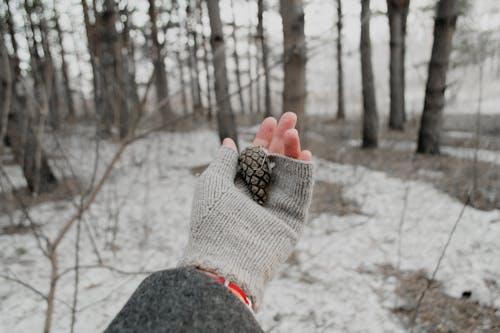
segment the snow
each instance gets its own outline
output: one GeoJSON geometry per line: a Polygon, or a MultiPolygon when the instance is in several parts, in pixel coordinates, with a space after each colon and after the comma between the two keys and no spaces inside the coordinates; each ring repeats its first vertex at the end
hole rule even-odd
{"type": "MultiPolygon", "coordinates": [[[[394,292],[397,282],[377,274],[377,265],[390,264],[405,270],[424,269],[430,276],[463,204],[423,182],[405,181],[380,172],[357,166],[337,164],[317,158],[317,180],[341,184],[345,198],[358,202],[361,213],[342,216],[325,213],[313,217],[308,224],[293,256],[267,288],[263,308],[256,316],[264,329],[275,332],[404,332],[404,328],[390,310],[398,301],[394,292]],[[408,195],[402,233],[398,233],[406,191],[408,195]]],[[[209,129],[194,132],[176,133],[157,133],[135,143],[128,148],[94,204],[81,221],[80,265],[97,265],[99,257],[105,265],[129,272],[152,271],[174,267],[187,241],[192,194],[196,178],[189,169],[208,164],[218,148],[217,134],[209,129]]],[[[497,280],[500,275],[500,211],[486,212],[467,207],[437,275],[450,295],[460,297],[464,290],[472,290],[472,297],[484,304],[500,307],[500,290],[488,289],[485,279],[497,280]]],[[[79,279],[76,332],[102,331],[147,274],[123,274],[104,268],[81,268],[79,279]]],[[[0,269],[4,274],[18,278],[44,293],[48,290],[50,266],[37,247],[34,237],[30,233],[0,236],[0,269]]],[[[5,331],[25,332],[39,331],[44,322],[45,301],[30,290],[11,281],[3,280],[0,284],[0,327],[5,331]]],[[[63,137],[60,141],[76,174],[82,175],[82,182],[88,185],[92,179],[96,143],[83,127],[70,137],[63,137]]],[[[29,209],[35,222],[41,223],[44,234],[52,238],[64,222],[76,209],[71,202],[48,202],[29,209]]],[[[68,332],[74,288],[74,272],[70,270],[58,280],[53,332],[68,332]]],[[[76,228],[73,227],[59,248],[59,264],[61,272],[74,266],[76,228]]],[[[99,147],[100,164],[97,173],[101,174],[116,148],[114,144],[100,142],[99,147]]],[[[0,216],[0,227],[10,223],[8,216],[0,216]]],[[[9,175],[17,177],[13,168],[8,168],[9,175]]],[[[15,218],[21,219],[22,212],[14,211],[15,218]]]]}

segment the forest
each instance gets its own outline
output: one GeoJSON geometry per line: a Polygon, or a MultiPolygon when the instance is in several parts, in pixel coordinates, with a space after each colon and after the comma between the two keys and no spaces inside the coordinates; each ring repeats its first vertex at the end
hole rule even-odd
{"type": "Polygon", "coordinates": [[[187,241],[195,183],[215,155],[224,138],[232,138],[240,150],[250,145],[263,119],[294,111],[303,147],[311,151],[315,165],[315,185],[307,224],[296,248],[267,289],[263,305],[256,317],[265,332],[500,332],[500,24],[500,2],[493,0],[144,0],[0,0],[0,332],[86,332],[103,331],[142,280],[154,271],[175,267],[187,241]]]}

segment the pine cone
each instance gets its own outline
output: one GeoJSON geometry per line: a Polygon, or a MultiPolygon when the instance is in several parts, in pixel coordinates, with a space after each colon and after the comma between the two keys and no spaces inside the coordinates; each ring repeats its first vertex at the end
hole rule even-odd
{"type": "Polygon", "coordinates": [[[252,194],[254,200],[258,202],[261,206],[267,201],[267,188],[271,178],[271,172],[272,166],[269,161],[267,153],[261,145],[256,147],[249,147],[242,151],[239,156],[239,165],[241,174],[246,183],[248,188],[252,194]]]}

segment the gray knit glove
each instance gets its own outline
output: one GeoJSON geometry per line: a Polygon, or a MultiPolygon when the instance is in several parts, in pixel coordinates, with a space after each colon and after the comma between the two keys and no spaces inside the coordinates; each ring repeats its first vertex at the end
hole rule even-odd
{"type": "Polygon", "coordinates": [[[270,162],[274,163],[267,202],[262,206],[255,202],[238,172],[238,154],[230,148],[221,147],[215,159],[200,177],[196,188],[192,212],[189,241],[179,265],[205,269],[239,285],[251,300],[255,310],[261,305],[264,286],[275,274],[280,265],[290,256],[302,232],[311,200],[313,183],[313,164],[289,158],[282,155],[269,154],[270,162]]]}

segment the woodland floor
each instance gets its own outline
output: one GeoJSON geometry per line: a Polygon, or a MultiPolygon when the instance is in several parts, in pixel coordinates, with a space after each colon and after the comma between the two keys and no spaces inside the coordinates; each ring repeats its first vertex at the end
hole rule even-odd
{"type": "MultiPolygon", "coordinates": [[[[364,151],[356,148],[358,127],[355,123],[338,123],[317,119],[310,123],[307,146],[315,153],[317,168],[316,185],[309,223],[296,250],[267,289],[263,307],[256,317],[265,330],[272,332],[407,332],[414,325],[414,332],[496,332],[500,330],[500,203],[499,147],[494,136],[481,136],[477,168],[477,189],[473,194],[470,206],[464,207],[464,194],[472,185],[473,166],[471,150],[476,145],[473,136],[463,132],[447,132],[442,157],[414,156],[415,125],[403,133],[382,133],[382,148],[375,151],[364,151]],[[433,280],[429,281],[451,233],[452,238],[433,280]],[[424,289],[426,294],[415,311],[424,289]],[[452,235],[457,218],[459,223],[452,235]]],[[[102,331],[148,272],[175,266],[187,239],[192,193],[197,176],[210,161],[218,147],[217,133],[211,128],[197,129],[196,120],[178,123],[177,132],[154,133],[129,147],[92,207],[80,222],[78,302],[76,308],[75,332],[102,331]]],[[[45,300],[25,286],[47,293],[50,272],[48,263],[39,250],[25,217],[26,209],[39,231],[52,238],[63,223],[78,207],[78,195],[71,200],[63,189],[55,197],[30,198],[22,189],[25,185],[18,168],[8,164],[5,168],[11,183],[1,179],[0,224],[0,266],[4,278],[0,286],[0,326],[7,331],[25,332],[40,331],[44,320],[45,300]],[[16,195],[26,200],[22,208],[15,199],[16,195]]],[[[61,150],[53,148],[52,163],[60,177],[67,177],[68,189],[87,188],[94,173],[101,174],[116,148],[116,143],[94,141],[91,128],[77,126],[61,136],[61,150]]],[[[53,332],[69,332],[75,284],[76,227],[61,244],[59,259],[62,274],[59,281],[53,332]]],[[[256,129],[248,119],[241,122],[241,146],[247,145],[256,129]]],[[[55,148],[57,143],[49,137],[46,144],[55,148]]]]}

